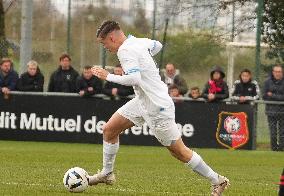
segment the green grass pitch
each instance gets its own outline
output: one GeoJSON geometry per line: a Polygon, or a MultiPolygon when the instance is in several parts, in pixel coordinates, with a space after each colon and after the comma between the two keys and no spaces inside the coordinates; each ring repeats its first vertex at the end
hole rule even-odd
{"type": "MultiPolygon", "coordinates": [[[[101,168],[102,150],[103,145],[31,142],[0,141],[0,195],[25,195],[29,196],[36,195],[96,195],[185,195],[210,195],[209,182],[196,174],[182,164],[171,157],[165,148],[159,147],[121,146],[117,158],[115,171],[117,178],[117,182],[114,186],[99,185],[94,187],[90,187],[84,192],[79,194],[67,192],[63,186],[62,179],[65,172],[70,168],[76,166],[82,167],[92,174],[101,168]]],[[[224,192],[224,196],[235,195],[247,196],[249,195],[262,196],[277,195],[279,178],[284,165],[284,156],[283,152],[235,150],[235,151],[215,149],[195,149],[212,168],[229,178],[231,182],[231,187],[224,192]]]]}

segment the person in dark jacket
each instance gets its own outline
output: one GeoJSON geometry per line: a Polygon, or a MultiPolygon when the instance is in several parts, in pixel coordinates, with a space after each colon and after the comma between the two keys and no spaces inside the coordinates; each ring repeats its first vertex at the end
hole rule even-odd
{"type": "Polygon", "coordinates": [[[7,96],[11,93],[9,92],[12,91],[16,89],[17,79],[18,81],[18,76],[17,72],[13,70],[13,63],[10,59],[6,58],[3,58],[0,64],[0,93],[2,93],[6,96],[7,96]]]}
{"type": "Polygon", "coordinates": [[[227,84],[224,80],[225,76],[225,74],[222,68],[218,66],[215,66],[212,70],[210,74],[210,79],[206,84],[203,90],[202,94],[203,98],[209,101],[209,102],[216,101],[228,98],[229,97],[229,93],[227,84]]]}
{"type": "Polygon", "coordinates": [[[68,54],[64,54],[59,57],[60,62],[60,65],[58,69],[52,73],[52,74],[49,81],[48,90],[50,92],[58,92],[75,93],[77,89],[76,86],[76,80],[79,75],[77,71],[71,66],[71,59],[69,55],[68,54]]]}
{"type": "Polygon", "coordinates": [[[44,76],[42,75],[38,66],[38,62],[32,60],[27,63],[28,69],[27,67],[27,72],[23,73],[18,81],[17,86],[17,90],[21,91],[38,92],[43,92],[44,78],[44,76]]]}
{"type": "Polygon", "coordinates": [[[176,68],[175,67],[172,63],[168,63],[166,66],[166,70],[164,74],[161,74],[161,78],[163,82],[165,82],[168,86],[169,87],[174,84],[175,85],[178,87],[179,91],[180,94],[183,95],[187,93],[188,89],[188,88],[187,84],[185,80],[181,75],[176,72],[176,68]]]}
{"type": "Polygon", "coordinates": [[[83,97],[89,97],[95,94],[99,94],[102,93],[102,87],[103,83],[102,82],[98,77],[94,76],[93,75],[91,69],[93,67],[89,66],[85,66],[83,70],[83,72],[81,76],[78,76],[77,81],[76,79],[77,92],[79,92],[79,95],[83,97]]]}
{"type": "MultiPolygon", "coordinates": [[[[134,93],[134,91],[132,87],[131,86],[127,86],[116,83],[106,81],[103,91],[104,94],[110,96],[112,98],[114,98],[118,96],[120,97],[124,97],[135,94],[134,93]]],[[[123,75],[123,70],[120,64],[119,64],[115,66],[113,72],[116,75],[123,75]]]]}
{"type": "Polygon", "coordinates": [[[260,90],[257,81],[253,80],[252,79],[252,75],[250,70],[249,69],[245,69],[243,70],[242,70],[239,76],[239,80],[236,80],[233,85],[232,91],[232,95],[231,99],[239,102],[240,103],[248,103],[249,101],[253,101],[259,99],[260,95],[260,90]]]}
{"type": "MultiPolygon", "coordinates": [[[[271,149],[274,151],[283,151],[284,149],[284,105],[276,104],[266,104],[266,115],[267,115],[270,132],[271,145],[271,149]]],[[[284,101],[284,86],[283,69],[281,65],[277,64],[272,69],[272,75],[264,82],[263,95],[263,99],[269,101],[284,101]]]]}

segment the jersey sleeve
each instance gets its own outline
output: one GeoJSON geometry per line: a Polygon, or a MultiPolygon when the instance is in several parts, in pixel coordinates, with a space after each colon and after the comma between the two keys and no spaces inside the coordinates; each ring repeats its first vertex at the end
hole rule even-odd
{"type": "Polygon", "coordinates": [[[152,56],[154,56],[162,49],[162,45],[159,41],[155,40],[151,40],[151,39],[146,38],[142,41],[144,41],[148,50],[152,56]]]}
{"type": "Polygon", "coordinates": [[[154,56],[162,49],[162,45],[159,41],[153,40],[151,40],[150,51],[152,55],[153,56],[154,56]]]}

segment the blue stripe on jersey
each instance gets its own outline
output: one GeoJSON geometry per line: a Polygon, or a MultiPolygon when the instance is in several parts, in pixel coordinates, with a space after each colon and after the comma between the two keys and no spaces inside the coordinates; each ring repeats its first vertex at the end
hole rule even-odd
{"type": "Polygon", "coordinates": [[[156,47],[156,41],[154,41],[154,45],[151,50],[152,52],[156,47]]]}
{"type": "Polygon", "coordinates": [[[130,74],[133,73],[141,71],[140,70],[140,68],[137,67],[127,70],[126,74],[130,74]]]}

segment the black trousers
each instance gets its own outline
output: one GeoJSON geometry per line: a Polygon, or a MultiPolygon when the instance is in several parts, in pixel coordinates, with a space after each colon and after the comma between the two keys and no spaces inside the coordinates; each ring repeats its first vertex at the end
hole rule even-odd
{"type": "Polygon", "coordinates": [[[284,114],[281,114],[277,115],[267,115],[270,132],[270,137],[271,149],[274,151],[280,150],[283,151],[284,149],[284,114]]]}

